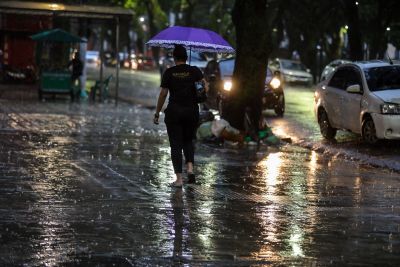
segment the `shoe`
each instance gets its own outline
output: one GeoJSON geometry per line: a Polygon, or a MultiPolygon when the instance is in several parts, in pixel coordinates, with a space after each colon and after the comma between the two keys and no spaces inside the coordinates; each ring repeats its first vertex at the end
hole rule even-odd
{"type": "Polygon", "coordinates": [[[192,173],[188,173],[188,184],[192,184],[196,183],[195,175],[192,173]]]}

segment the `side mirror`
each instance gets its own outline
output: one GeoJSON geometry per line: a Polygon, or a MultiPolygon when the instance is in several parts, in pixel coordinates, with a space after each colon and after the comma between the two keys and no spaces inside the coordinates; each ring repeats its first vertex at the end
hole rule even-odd
{"type": "Polygon", "coordinates": [[[356,85],[351,85],[346,88],[346,91],[349,93],[361,93],[361,88],[359,84],[354,84],[356,85]]]}

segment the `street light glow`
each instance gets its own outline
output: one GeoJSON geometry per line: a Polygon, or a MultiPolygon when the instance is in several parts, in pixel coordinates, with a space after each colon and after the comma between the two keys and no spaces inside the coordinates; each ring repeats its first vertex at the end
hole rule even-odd
{"type": "Polygon", "coordinates": [[[145,20],[145,19],[142,15],[139,19],[140,22],[144,22],[145,20]]]}
{"type": "Polygon", "coordinates": [[[392,28],[388,27],[387,26],[386,31],[390,31],[391,29],[392,28]]]}
{"type": "Polygon", "coordinates": [[[349,29],[348,25],[345,25],[345,29],[348,30],[349,29]]]}
{"type": "Polygon", "coordinates": [[[53,10],[60,10],[61,8],[61,6],[57,4],[49,4],[50,9],[53,10]]]}
{"type": "Polygon", "coordinates": [[[359,5],[359,2],[357,1],[354,3],[357,5],[359,5]]]}

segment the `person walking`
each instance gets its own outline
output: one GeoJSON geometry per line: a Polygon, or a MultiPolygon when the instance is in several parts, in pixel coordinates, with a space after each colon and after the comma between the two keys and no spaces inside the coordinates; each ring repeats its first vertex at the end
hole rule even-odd
{"type": "Polygon", "coordinates": [[[194,160],[194,146],[193,141],[198,124],[199,118],[199,107],[196,100],[195,82],[203,80],[203,74],[199,68],[185,64],[188,58],[186,49],[180,45],[176,45],[173,51],[173,55],[175,66],[169,68],[163,73],[160,88],[160,93],[158,97],[156,111],[154,115],[154,123],[159,124],[159,114],[169,93],[169,99],[167,107],[164,112],[165,116],[164,121],[166,125],[171,151],[171,157],[176,179],[170,186],[180,187],[183,185],[182,164],[183,161],[182,150],[185,158],[186,168],[188,179],[188,183],[195,183],[195,175],[193,170],[194,160]]]}

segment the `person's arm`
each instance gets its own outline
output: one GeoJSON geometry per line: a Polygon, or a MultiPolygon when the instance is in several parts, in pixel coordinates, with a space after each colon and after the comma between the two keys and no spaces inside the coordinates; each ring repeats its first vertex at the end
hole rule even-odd
{"type": "Polygon", "coordinates": [[[160,113],[163,106],[165,102],[166,98],[168,94],[168,89],[166,88],[162,88],[161,86],[160,90],[161,89],[158,97],[156,111],[154,115],[154,119],[153,120],[154,124],[158,124],[159,122],[159,113],[160,113]]]}

